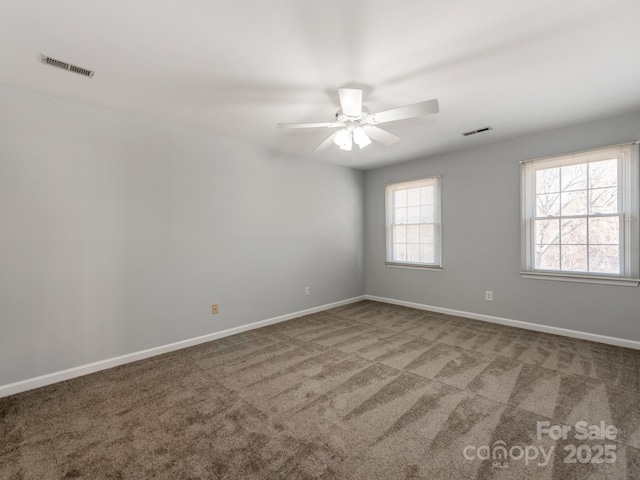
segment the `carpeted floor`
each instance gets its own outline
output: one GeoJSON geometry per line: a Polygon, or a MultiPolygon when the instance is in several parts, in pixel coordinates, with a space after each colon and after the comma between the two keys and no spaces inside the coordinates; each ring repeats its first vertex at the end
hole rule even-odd
{"type": "Polygon", "coordinates": [[[565,479],[640,479],[640,351],[528,331],[380,303],[364,301],[16,395],[0,400],[0,478],[5,479],[266,479],[565,479]],[[576,422],[584,421],[595,436],[602,421],[619,429],[615,439],[576,439],[576,422]],[[566,439],[537,438],[537,421],[571,427],[566,439]],[[498,458],[485,460],[494,451],[498,458]]]}

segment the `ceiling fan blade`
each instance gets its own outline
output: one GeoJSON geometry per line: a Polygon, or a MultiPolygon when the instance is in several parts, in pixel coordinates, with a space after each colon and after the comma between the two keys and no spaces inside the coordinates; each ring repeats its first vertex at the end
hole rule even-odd
{"type": "Polygon", "coordinates": [[[400,138],[382,129],[375,126],[368,125],[363,127],[365,132],[371,139],[376,141],[385,145],[390,145],[400,140],[400,138]]]}
{"type": "Polygon", "coordinates": [[[308,128],[316,128],[320,127],[331,128],[345,126],[341,123],[331,122],[325,123],[278,123],[276,128],[285,129],[308,128]]]}
{"type": "Polygon", "coordinates": [[[317,147],[314,150],[314,152],[322,151],[327,149],[329,147],[334,143],[333,141],[336,134],[335,133],[330,136],[323,142],[317,147]]]}
{"type": "Polygon", "coordinates": [[[423,115],[434,114],[439,112],[439,106],[437,98],[426,101],[417,103],[384,111],[369,115],[373,119],[375,123],[382,123],[395,121],[403,119],[415,117],[423,115]]]}
{"type": "Polygon", "coordinates": [[[362,89],[345,88],[341,88],[337,90],[340,98],[340,102],[343,114],[350,116],[357,116],[361,114],[362,110],[362,89]]]}

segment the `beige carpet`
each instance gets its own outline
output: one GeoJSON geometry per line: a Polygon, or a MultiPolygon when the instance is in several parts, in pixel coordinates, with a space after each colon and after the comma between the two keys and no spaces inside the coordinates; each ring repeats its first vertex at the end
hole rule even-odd
{"type": "Polygon", "coordinates": [[[0,478],[5,479],[310,479],[640,479],[640,351],[626,349],[368,301],[353,304],[24,393],[0,400],[0,478]],[[614,425],[619,431],[615,439],[577,440],[575,424],[582,421],[589,425],[614,425]],[[537,421],[572,426],[565,439],[537,438],[537,421]],[[485,460],[491,447],[506,446],[507,460],[485,460]]]}

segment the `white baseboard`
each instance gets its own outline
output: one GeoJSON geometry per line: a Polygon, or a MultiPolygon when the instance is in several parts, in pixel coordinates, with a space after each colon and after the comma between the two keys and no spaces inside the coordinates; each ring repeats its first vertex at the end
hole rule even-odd
{"type": "Polygon", "coordinates": [[[28,379],[5,385],[0,386],[0,398],[67,380],[99,371],[151,357],[211,341],[262,327],[274,324],[356,302],[366,299],[364,295],[288,314],[197,337],[120,356],[28,379]]]}
{"type": "Polygon", "coordinates": [[[581,339],[623,347],[640,350],[640,341],[630,340],[590,333],[550,326],[515,320],[481,314],[474,313],[433,306],[369,295],[364,297],[369,300],[397,305],[463,317],[493,323],[547,333],[581,339]]]}

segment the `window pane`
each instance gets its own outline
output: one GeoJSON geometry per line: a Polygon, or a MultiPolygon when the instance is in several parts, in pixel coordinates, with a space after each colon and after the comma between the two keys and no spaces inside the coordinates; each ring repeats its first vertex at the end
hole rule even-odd
{"type": "Polygon", "coordinates": [[[617,187],[610,187],[608,188],[604,188],[594,189],[590,191],[590,213],[594,214],[601,213],[618,213],[618,191],[617,187]]]}
{"type": "Polygon", "coordinates": [[[591,272],[608,273],[615,274],[619,273],[620,269],[619,246],[589,246],[589,269],[591,272]]]}
{"type": "Polygon", "coordinates": [[[398,190],[394,192],[394,206],[397,207],[406,207],[407,205],[407,190],[398,190]]]}
{"type": "Polygon", "coordinates": [[[619,245],[619,237],[620,221],[619,217],[605,217],[601,218],[593,218],[589,219],[589,240],[590,244],[610,244],[619,245]]]}
{"type": "Polygon", "coordinates": [[[597,188],[617,186],[617,159],[602,161],[589,163],[589,176],[590,188],[597,188]]]}
{"type": "Polygon", "coordinates": [[[552,168],[550,169],[536,170],[536,194],[541,194],[556,193],[560,191],[560,168],[552,168]]]}
{"type": "Polygon", "coordinates": [[[561,269],[564,271],[587,271],[587,245],[562,245],[561,250],[561,269]]]}
{"type": "Polygon", "coordinates": [[[427,186],[420,189],[421,193],[421,198],[420,202],[423,206],[428,204],[430,205],[434,203],[434,191],[433,186],[427,186]]]}
{"type": "MultiPolygon", "coordinates": [[[[561,226],[561,242],[563,245],[568,244],[579,244],[586,245],[587,241],[587,222],[586,218],[579,218],[577,219],[563,219],[561,226]]],[[[585,262],[585,269],[586,267],[586,260],[585,262]]]]}
{"type": "Polygon", "coordinates": [[[420,226],[416,225],[412,226],[407,227],[407,243],[414,243],[416,244],[420,242],[420,226]]]}
{"type": "Polygon", "coordinates": [[[418,206],[416,207],[408,207],[407,211],[408,211],[407,223],[420,223],[420,207],[418,206]]]}
{"type": "Polygon", "coordinates": [[[387,208],[386,213],[387,235],[387,262],[433,265],[440,265],[440,250],[439,245],[440,227],[434,222],[439,221],[440,210],[439,199],[434,196],[439,193],[439,177],[429,177],[424,179],[409,182],[392,184],[385,187],[385,192],[387,208]]]}
{"type": "Polygon", "coordinates": [[[434,243],[435,236],[434,225],[420,225],[420,242],[423,243],[430,243],[430,244],[434,243]]]}
{"type": "Polygon", "coordinates": [[[424,206],[420,207],[421,216],[420,221],[420,223],[433,223],[434,221],[434,208],[433,204],[428,206],[424,206]]]}
{"type": "Polygon", "coordinates": [[[585,189],[581,191],[567,192],[561,192],[562,209],[561,207],[561,215],[565,216],[572,215],[583,215],[587,214],[587,193],[585,189]]]}
{"type": "Polygon", "coordinates": [[[547,270],[560,270],[560,245],[536,245],[535,268],[547,270]]]}
{"type": "Polygon", "coordinates": [[[407,261],[417,263],[420,261],[420,245],[416,244],[410,244],[408,245],[407,246],[407,261]]]}
{"type": "Polygon", "coordinates": [[[412,206],[416,206],[420,205],[420,188],[411,188],[413,189],[408,189],[407,204],[410,208],[412,206]]]}
{"type": "Polygon", "coordinates": [[[588,179],[587,164],[583,163],[584,164],[579,164],[562,167],[560,172],[561,180],[561,191],[565,191],[584,190],[588,188],[587,181],[588,179]]]}
{"type": "MultiPolygon", "coordinates": [[[[571,277],[585,277],[596,283],[631,284],[640,276],[640,232],[635,221],[640,215],[638,188],[640,182],[639,145],[625,144],[524,162],[521,169],[522,186],[523,256],[523,270],[526,278],[536,278],[525,274],[538,270],[565,276],[564,280],[572,281],[571,277]],[[623,279],[601,280],[597,278],[606,274],[623,279]]],[[[554,278],[543,275],[539,278],[554,278]]]]}
{"type": "Polygon", "coordinates": [[[434,245],[430,244],[422,244],[420,247],[420,261],[427,263],[435,263],[434,245]]]}
{"type": "Polygon", "coordinates": [[[406,244],[402,243],[404,244],[394,244],[394,255],[393,260],[396,261],[406,261],[407,255],[406,244]]]}
{"type": "Polygon", "coordinates": [[[555,244],[559,243],[559,233],[560,219],[555,219],[551,220],[535,220],[535,232],[536,244],[555,244]]]}
{"type": "Polygon", "coordinates": [[[553,194],[536,195],[536,216],[539,217],[552,216],[556,216],[560,215],[560,201],[559,203],[560,196],[561,195],[558,193],[553,194]]]}
{"type": "Polygon", "coordinates": [[[405,226],[394,226],[393,229],[393,242],[396,243],[406,243],[407,239],[407,233],[406,231],[407,227],[405,226]]]}

